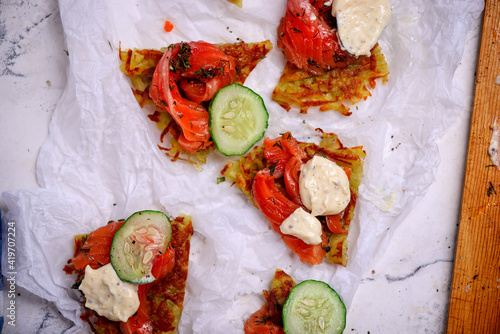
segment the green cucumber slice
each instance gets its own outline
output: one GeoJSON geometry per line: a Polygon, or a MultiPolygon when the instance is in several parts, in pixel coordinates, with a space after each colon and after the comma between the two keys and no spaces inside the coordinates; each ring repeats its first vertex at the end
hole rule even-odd
{"type": "Polygon", "coordinates": [[[147,210],[138,212],[130,216],[115,234],[111,245],[110,256],[111,263],[119,278],[123,281],[138,284],[152,283],[155,279],[151,272],[153,265],[154,259],[157,255],[165,252],[170,242],[172,234],[171,224],[169,219],[163,212],[147,210]]]}
{"type": "Polygon", "coordinates": [[[346,308],[339,296],[328,284],[320,281],[312,280],[306,280],[295,286],[291,291],[283,307],[283,316],[284,332],[287,334],[307,334],[311,333],[320,334],[341,334],[345,328],[346,322],[346,308]]]}
{"type": "Polygon", "coordinates": [[[259,140],[263,137],[268,125],[268,120],[269,116],[263,100],[259,95],[250,89],[239,84],[231,84],[219,90],[211,101],[209,108],[209,128],[212,139],[218,151],[227,156],[237,155],[241,155],[245,153],[259,140]]]}

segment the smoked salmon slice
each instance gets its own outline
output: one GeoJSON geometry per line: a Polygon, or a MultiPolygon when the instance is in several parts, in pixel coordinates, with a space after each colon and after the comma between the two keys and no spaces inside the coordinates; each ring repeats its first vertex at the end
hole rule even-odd
{"type": "Polygon", "coordinates": [[[269,317],[267,316],[268,312],[268,305],[265,304],[257,311],[251,315],[244,325],[244,334],[284,334],[284,330],[276,324],[270,321],[269,317]]]}
{"type": "Polygon", "coordinates": [[[327,243],[324,230],[322,238],[324,243],[316,245],[310,245],[294,236],[286,235],[281,232],[280,227],[284,220],[292,214],[297,209],[302,206],[299,193],[298,174],[303,163],[302,160],[307,158],[305,151],[290,134],[286,134],[273,140],[267,139],[264,140],[264,155],[268,163],[272,164],[272,168],[266,168],[261,170],[256,174],[252,183],[252,198],[255,203],[269,221],[275,232],[279,233],[285,243],[292,251],[298,255],[301,261],[312,265],[320,264],[325,256],[326,252],[324,248],[327,243]],[[279,177],[283,177],[287,196],[278,189],[275,180],[279,177]]]}
{"type": "Polygon", "coordinates": [[[278,46],[282,48],[286,58],[289,62],[313,75],[319,75],[334,68],[343,68],[354,62],[356,58],[343,51],[334,28],[328,24],[324,17],[328,12],[319,13],[318,4],[313,4],[307,0],[288,0],[285,16],[281,20],[278,29],[278,46]]]}
{"type": "Polygon", "coordinates": [[[158,111],[169,113],[182,131],[178,141],[180,147],[189,153],[193,153],[211,146],[209,128],[209,115],[202,103],[211,99],[218,90],[234,82],[236,75],[236,66],[233,58],[220,51],[216,46],[202,41],[196,42],[178,43],[168,48],[159,62],[155,70],[150,90],[150,96],[155,104],[158,111]]]}
{"type": "Polygon", "coordinates": [[[76,269],[80,271],[85,269],[88,264],[94,270],[109,263],[110,263],[110,251],[113,238],[116,231],[122,226],[124,222],[112,222],[90,233],[79,251],[71,261],[76,269]]]}

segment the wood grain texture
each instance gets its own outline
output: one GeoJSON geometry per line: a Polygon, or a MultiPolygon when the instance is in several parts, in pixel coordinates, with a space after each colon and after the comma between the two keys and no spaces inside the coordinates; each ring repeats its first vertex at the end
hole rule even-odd
{"type": "Polygon", "coordinates": [[[455,259],[453,278],[448,317],[447,333],[500,333],[500,170],[493,166],[488,154],[488,148],[492,133],[491,127],[495,120],[500,124],[500,84],[495,84],[495,78],[500,75],[500,0],[486,0],[478,62],[477,66],[474,102],[470,130],[468,151],[455,259]]]}

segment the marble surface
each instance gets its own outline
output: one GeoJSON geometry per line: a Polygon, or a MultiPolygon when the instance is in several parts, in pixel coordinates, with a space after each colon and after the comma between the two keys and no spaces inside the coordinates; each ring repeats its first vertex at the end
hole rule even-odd
{"type": "MultiPolygon", "coordinates": [[[[453,261],[468,137],[469,121],[473,99],[474,79],[480,30],[480,21],[467,36],[466,47],[461,64],[456,73],[457,80],[465,94],[465,107],[456,121],[438,141],[441,161],[435,182],[410,214],[398,227],[386,250],[364,275],[347,316],[346,333],[444,333],[446,326],[447,311],[453,268],[453,261]]],[[[64,37],[56,0],[38,1],[9,0],[0,2],[0,132],[0,191],[38,186],[35,175],[37,153],[48,133],[50,117],[60,97],[66,81],[65,70],[68,60],[65,50],[64,37]]],[[[30,333],[51,334],[65,333],[72,324],[61,316],[53,305],[17,287],[17,327],[4,324],[3,333],[30,333]]],[[[4,291],[4,304],[1,311],[5,316],[7,299],[4,291]]],[[[0,208],[5,211],[5,203],[0,199],[0,208]]]]}

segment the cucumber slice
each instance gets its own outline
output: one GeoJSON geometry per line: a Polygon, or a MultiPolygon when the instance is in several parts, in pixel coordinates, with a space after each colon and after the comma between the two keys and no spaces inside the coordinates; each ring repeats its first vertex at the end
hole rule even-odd
{"type": "Polygon", "coordinates": [[[172,234],[171,224],[169,218],[162,212],[149,210],[137,212],[130,216],[115,234],[111,245],[110,256],[111,263],[119,278],[123,281],[139,284],[152,283],[155,279],[151,272],[154,260],[157,255],[165,252],[170,242],[172,234]]]}
{"type": "Polygon", "coordinates": [[[343,332],[346,324],[346,308],[344,304],[337,293],[326,283],[314,280],[306,280],[295,286],[291,291],[283,307],[283,316],[284,332],[287,334],[306,334],[311,333],[320,334],[339,334],[343,332]]]}
{"type": "Polygon", "coordinates": [[[239,84],[231,84],[219,90],[212,100],[209,107],[209,114],[210,118],[209,125],[210,133],[217,150],[227,156],[237,155],[241,155],[245,153],[259,140],[264,136],[264,133],[268,126],[268,120],[269,116],[263,100],[260,96],[250,89],[239,84]]]}

